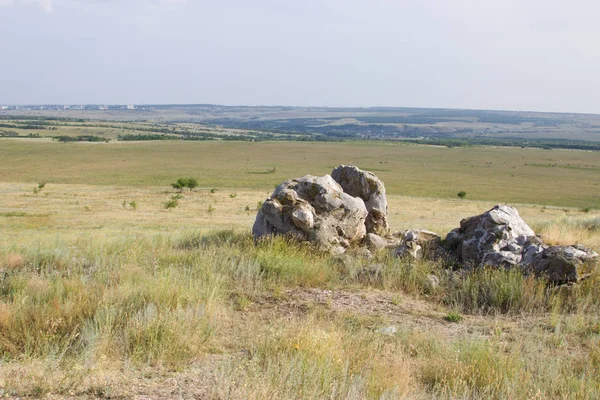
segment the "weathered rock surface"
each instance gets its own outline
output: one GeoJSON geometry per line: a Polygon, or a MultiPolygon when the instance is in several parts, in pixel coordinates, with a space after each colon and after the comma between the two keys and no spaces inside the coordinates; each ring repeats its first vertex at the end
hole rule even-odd
{"type": "Polygon", "coordinates": [[[521,263],[524,252],[528,246],[539,240],[535,236],[534,232],[519,215],[517,209],[507,206],[498,205],[490,210],[480,215],[461,220],[460,227],[450,232],[447,236],[444,243],[447,249],[456,256],[460,262],[475,265],[486,265],[498,267],[510,267],[521,263]]]}
{"type": "Polygon", "coordinates": [[[388,244],[388,242],[383,238],[373,233],[368,233],[365,237],[364,242],[369,249],[369,250],[374,251],[380,250],[386,248],[388,244]]]}
{"type": "Polygon", "coordinates": [[[600,257],[597,253],[581,245],[568,246],[547,246],[522,219],[515,208],[498,205],[490,210],[480,215],[468,218],[461,221],[460,227],[450,232],[444,241],[444,247],[461,263],[465,266],[486,266],[510,268],[517,267],[527,273],[531,273],[555,283],[570,282],[575,282],[581,279],[599,265],[600,257]]]}
{"type": "Polygon", "coordinates": [[[547,279],[553,282],[575,282],[593,271],[600,263],[600,255],[592,250],[580,245],[573,246],[555,246],[549,247],[535,255],[531,261],[525,266],[536,275],[547,279]]]}
{"type": "Polygon", "coordinates": [[[342,165],[333,170],[331,176],[343,188],[344,192],[352,196],[360,198],[364,201],[368,214],[366,221],[366,228],[368,233],[373,233],[383,237],[389,233],[389,226],[387,220],[388,207],[387,202],[385,187],[382,181],[376,176],[370,172],[360,170],[358,167],[342,165]]]}
{"type": "Polygon", "coordinates": [[[387,219],[387,203],[384,184],[373,174],[351,166],[341,166],[334,169],[331,175],[319,177],[309,175],[281,183],[264,203],[258,213],[252,230],[254,237],[258,238],[271,235],[284,234],[315,243],[319,248],[341,256],[348,248],[355,257],[369,258],[373,252],[393,247],[397,256],[418,259],[441,259],[445,263],[449,261],[463,268],[486,266],[502,268],[519,268],[526,273],[531,273],[555,283],[575,282],[585,277],[600,265],[600,255],[584,246],[547,246],[524,221],[515,208],[499,205],[482,214],[461,220],[460,227],[450,232],[443,242],[438,234],[424,230],[412,230],[395,232],[390,235],[387,219]]]}
{"type": "Polygon", "coordinates": [[[402,242],[395,252],[398,257],[409,257],[416,261],[430,255],[441,245],[441,237],[437,233],[426,230],[408,230],[410,231],[405,231],[399,234],[402,238],[402,242]]]}
{"type": "Polygon", "coordinates": [[[288,180],[279,185],[270,197],[263,204],[257,215],[252,231],[255,238],[277,234],[287,234],[316,243],[322,248],[338,254],[343,253],[344,249],[363,240],[367,232],[365,223],[368,213],[363,201],[344,192],[341,186],[328,175],[321,177],[308,175],[301,178],[288,180]]]}

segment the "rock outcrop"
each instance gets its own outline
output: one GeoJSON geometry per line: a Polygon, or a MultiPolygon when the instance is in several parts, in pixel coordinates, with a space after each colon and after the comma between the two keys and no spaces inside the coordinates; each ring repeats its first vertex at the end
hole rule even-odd
{"type": "Polygon", "coordinates": [[[320,247],[338,255],[353,245],[363,245],[374,251],[396,244],[398,241],[386,237],[390,231],[387,219],[387,202],[384,185],[375,175],[352,166],[341,166],[334,169],[331,175],[320,177],[308,175],[304,177],[285,181],[277,187],[272,195],[263,204],[257,216],[253,229],[253,236],[260,237],[276,234],[286,234],[316,243],[320,247]]]}
{"type": "Polygon", "coordinates": [[[368,214],[366,221],[366,228],[368,233],[372,233],[382,237],[386,236],[389,232],[389,226],[387,220],[388,207],[387,202],[385,187],[381,180],[371,172],[360,170],[358,167],[342,165],[333,170],[331,176],[343,189],[345,193],[363,200],[365,204],[368,214]]]}
{"type": "Polygon", "coordinates": [[[498,205],[490,210],[480,215],[468,218],[461,221],[460,227],[450,232],[444,241],[444,248],[464,267],[487,266],[508,268],[519,268],[526,273],[532,273],[554,283],[575,282],[581,279],[599,265],[600,257],[597,253],[581,245],[569,246],[547,246],[534,232],[519,215],[517,209],[506,206],[498,205]]]}
{"type": "Polygon", "coordinates": [[[482,265],[510,267],[521,263],[523,254],[530,247],[542,242],[535,235],[534,231],[523,220],[516,209],[508,206],[497,205],[490,210],[480,215],[464,219],[460,222],[460,227],[450,232],[445,239],[446,248],[452,252],[460,262],[476,265],[482,265]]]}
{"type": "Polygon", "coordinates": [[[537,276],[542,277],[550,281],[560,283],[571,282],[575,282],[591,273],[600,263],[600,255],[592,250],[580,245],[573,246],[552,246],[536,254],[530,262],[524,265],[525,269],[532,272],[537,276]]]}
{"type": "Polygon", "coordinates": [[[396,248],[395,255],[414,259],[441,259],[445,262],[452,261],[456,267],[465,268],[487,266],[506,269],[515,268],[556,283],[576,282],[591,273],[600,263],[600,255],[584,246],[548,246],[535,233],[520,216],[515,208],[499,205],[482,214],[461,220],[460,227],[450,232],[443,241],[438,234],[424,230],[413,230],[398,232],[390,235],[387,217],[387,202],[384,185],[375,175],[352,166],[343,165],[334,169],[331,175],[319,177],[309,175],[281,183],[262,205],[256,218],[252,231],[255,238],[273,235],[288,235],[314,243],[320,248],[341,256],[348,249],[356,256],[367,258],[374,252],[387,248],[396,248]]]}
{"type": "Polygon", "coordinates": [[[301,178],[288,180],[280,184],[269,198],[263,204],[257,215],[252,231],[255,238],[277,234],[286,234],[316,243],[320,247],[338,254],[343,253],[345,248],[362,241],[367,232],[365,223],[368,213],[363,201],[344,192],[341,186],[328,175],[321,177],[308,175],[301,178]]]}

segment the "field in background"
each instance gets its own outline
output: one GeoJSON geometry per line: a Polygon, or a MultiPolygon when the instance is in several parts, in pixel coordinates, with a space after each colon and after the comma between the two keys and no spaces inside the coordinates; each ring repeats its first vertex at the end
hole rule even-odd
{"type": "Polygon", "coordinates": [[[195,176],[203,188],[217,187],[264,190],[265,194],[283,180],[308,174],[319,175],[328,173],[339,164],[352,164],[375,173],[383,180],[389,193],[396,195],[454,198],[461,189],[467,192],[467,199],[482,200],[496,202],[525,203],[583,208],[600,208],[600,159],[597,152],[486,147],[454,148],[375,142],[325,143],[281,142],[245,142],[223,141],[194,142],[168,141],[124,143],[60,143],[21,139],[2,139],[0,143],[0,168],[3,182],[59,183],[122,186],[143,186],[166,187],[180,176],[195,176]]]}
{"type": "Polygon", "coordinates": [[[320,176],[341,163],[354,163],[379,175],[388,187],[390,220],[393,230],[424,228],[444,233],[457,226],[462,218],[480,213],[501,201],[517,207],[526,221],[551,244],[582,243],[600,251],[599,167],[597,152],[485,148],[458,149],[365,143],[297,143],[182,142],[68,144],[0,139],[0,391],[9,396],[148,399],[179,398],[307,399],[480,398],[542,399],[549,398],[594,399],[600,391],[600,273],[576,287],[548,288],[542,282],[513,273],[481,271],[461,277],[433,263],[409,263],[383,253],[370,260],[340,258],[318,253],[306,246],[279,240],[254,243],[249,233],[258,206],[281,180],[310,173],[320,176]],[[177,192],[168,185],[181,176],[197,177],[201,187],[192,192],[184,191],[177,207],[168,211],[163,206],[177,192]],[[455,198],[459,189],[467,191],[467,200],[455,198]],[[439,286],[432,286],[429,275],[438,276],[439,286]]]}
{"type": "Polygon", "coordinates": [[[326,139],[341,139],[456,138],[499,139],[511,141],[526,141],[545,140],[546,144],[559,140],[574,145],[581,141],[600,142],[600,115],[582,114],[528,112],[489,110],[439,109],[380,107],[351,108],[258,106],[254,107],[243,107],[212,105],[200,105],[141,105],[132,110],[120,105],[112,105],[100,111],[99,106],[88,105],[83,109],[66,109],[62,106],[25,106],[0,112],[0,120],[16,116],[31,118],[49,117],[57,119],[81,119],[95,121],[121,121],[126,123],[186,125],[192,127],[213,126],[221,128],[242,130],[247,132],[278,133],[301,135],[308,137],[326,139]]]}

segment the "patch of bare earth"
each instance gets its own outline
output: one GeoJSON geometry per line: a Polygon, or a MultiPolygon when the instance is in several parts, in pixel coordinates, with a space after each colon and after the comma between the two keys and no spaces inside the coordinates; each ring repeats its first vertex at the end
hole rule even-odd
{"type": "Polygon", "coordinates": [[[269,296],[257,299],[249,311],[257,313],[267,320],[307,313],[316,307],[335,316],[356,316],[370,318],[379,322],[371,327],[375,329],[390,326],[405,331],[415,330],[425,332],[429,331],[450,340],[466,336],[488,337],[500,331],[509,332],[541,324],[541,320],[535,316],[525,317],[500,315],[494,316],[462,315],[463,319],[459,324],[444,320],[450,310],[425,299],[418,299],[401,293],[378,290],[331,290],[314,288],[304,289],[300,288],[287,290],[282,297],[269,296]]]}

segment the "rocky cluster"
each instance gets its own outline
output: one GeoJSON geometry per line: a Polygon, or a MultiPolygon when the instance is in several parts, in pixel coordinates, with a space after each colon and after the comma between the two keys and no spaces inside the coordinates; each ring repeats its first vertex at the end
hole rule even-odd
{"type": "Polygon", "coordinates": [[[501,268],[518,268],[527,273],[532,273],[553,282],[575,282],[589,274],[600,262],[600,256],[595,252],[581,245],[565,246],[548,246],[535,233],[520,216],[515,208],[499,205],[482,214],[461,220],[459,227],[451,231],[444,240],[437,233],[424,230],[410,230],[391,233],[387,218],[388,208],[384,184],[376,175],[353,166],[343,165],[333,169],[332,174],[319,177],[308,175],[281,183],[264,203],[258,213],[253,229],[253,235],[258,238],[270,235],[290,235],[316,244],[319,248],[339,255],[350,249],[356,254],[369,257],[371,252],[393,247],[397,256],[410,258],[414,260],[444,258],[463,268],[487,266],[501,268]]]}

